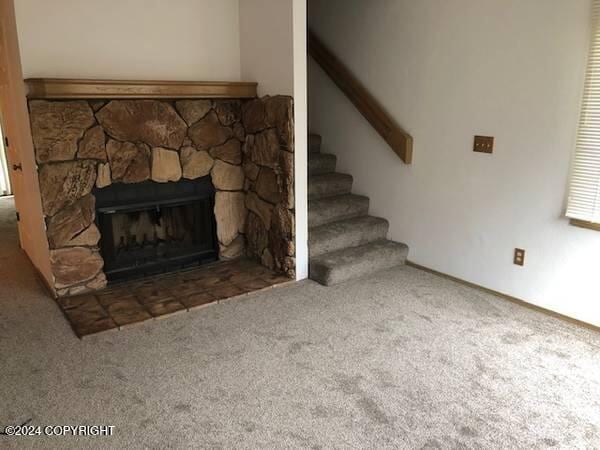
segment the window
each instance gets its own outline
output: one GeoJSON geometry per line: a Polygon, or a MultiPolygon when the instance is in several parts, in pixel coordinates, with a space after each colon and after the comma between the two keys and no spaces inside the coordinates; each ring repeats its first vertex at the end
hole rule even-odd
{"type": "Polygon", "coordinates": [[[600,0],[593,0],[593,20],[592,39],[585,82],[584,94],[576,147],[576,153],[573,165],[567,212],[567,217],[574,219],[575,224],[600,224],[600,0]]]}
{"type": "Polygon", "coordinates": [[[572,171],[570,191],[567,212],[567,216],[574,220],[578,224],[586,223],[593,224],[600,224],[600,0],[594,0],[592,14],[593,18],[592,39],[585,82],[584,93],[576,147],[576,153],[572,171]]]}

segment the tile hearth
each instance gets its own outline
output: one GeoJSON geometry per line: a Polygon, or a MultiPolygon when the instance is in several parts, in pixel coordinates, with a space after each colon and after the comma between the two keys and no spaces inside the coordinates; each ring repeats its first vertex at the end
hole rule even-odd
{"type": "Polygon", "coordinates": [[[219,262],[175,273],[160,275],[151,278],[119,284],[99,292],[73,297],[56,299],[59,305],[78,337],[94,334],[113,329],[120,329],[126,326],[164,316],[205,306],[291,281],[288,277],[274,273],[258,263],[245,259],[231,261],[219,262]]]}

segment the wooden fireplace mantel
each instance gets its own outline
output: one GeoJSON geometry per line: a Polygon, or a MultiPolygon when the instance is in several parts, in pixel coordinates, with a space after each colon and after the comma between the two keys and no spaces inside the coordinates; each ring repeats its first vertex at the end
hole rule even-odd
{"type": "Polygon", "coordinates": [[[32,78],[25,80],[28,91],[27,98],[32,99],[91,99],[166,98],[172,99],[181,98],[253,98],[257,96],[257,82],[198,82],[176,81],[102,80],[42,78],[32,78]]]}

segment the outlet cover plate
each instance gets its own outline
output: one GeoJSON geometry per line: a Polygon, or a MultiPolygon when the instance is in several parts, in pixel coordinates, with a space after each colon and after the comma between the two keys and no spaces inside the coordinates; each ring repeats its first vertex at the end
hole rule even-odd
{"type": "Polygon", "coordinates": [[[516,248],[514,254],[514,264],[520,266],[524,266],[525,260],[525,250],[516,248]]]}

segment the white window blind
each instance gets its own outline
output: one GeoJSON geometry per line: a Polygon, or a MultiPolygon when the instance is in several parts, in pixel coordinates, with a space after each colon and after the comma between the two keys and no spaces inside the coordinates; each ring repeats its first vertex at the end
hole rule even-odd
{"type": "Polygon", "coordinates": [[[592,21],[593,19],[592,38],[585,81],[584,94],[576,147],[576,154],[572,169],[571,181],[567,212],[567,216],[571,218],[594,223],[600,223],[600,0],[593,0],[592,21]]]}

